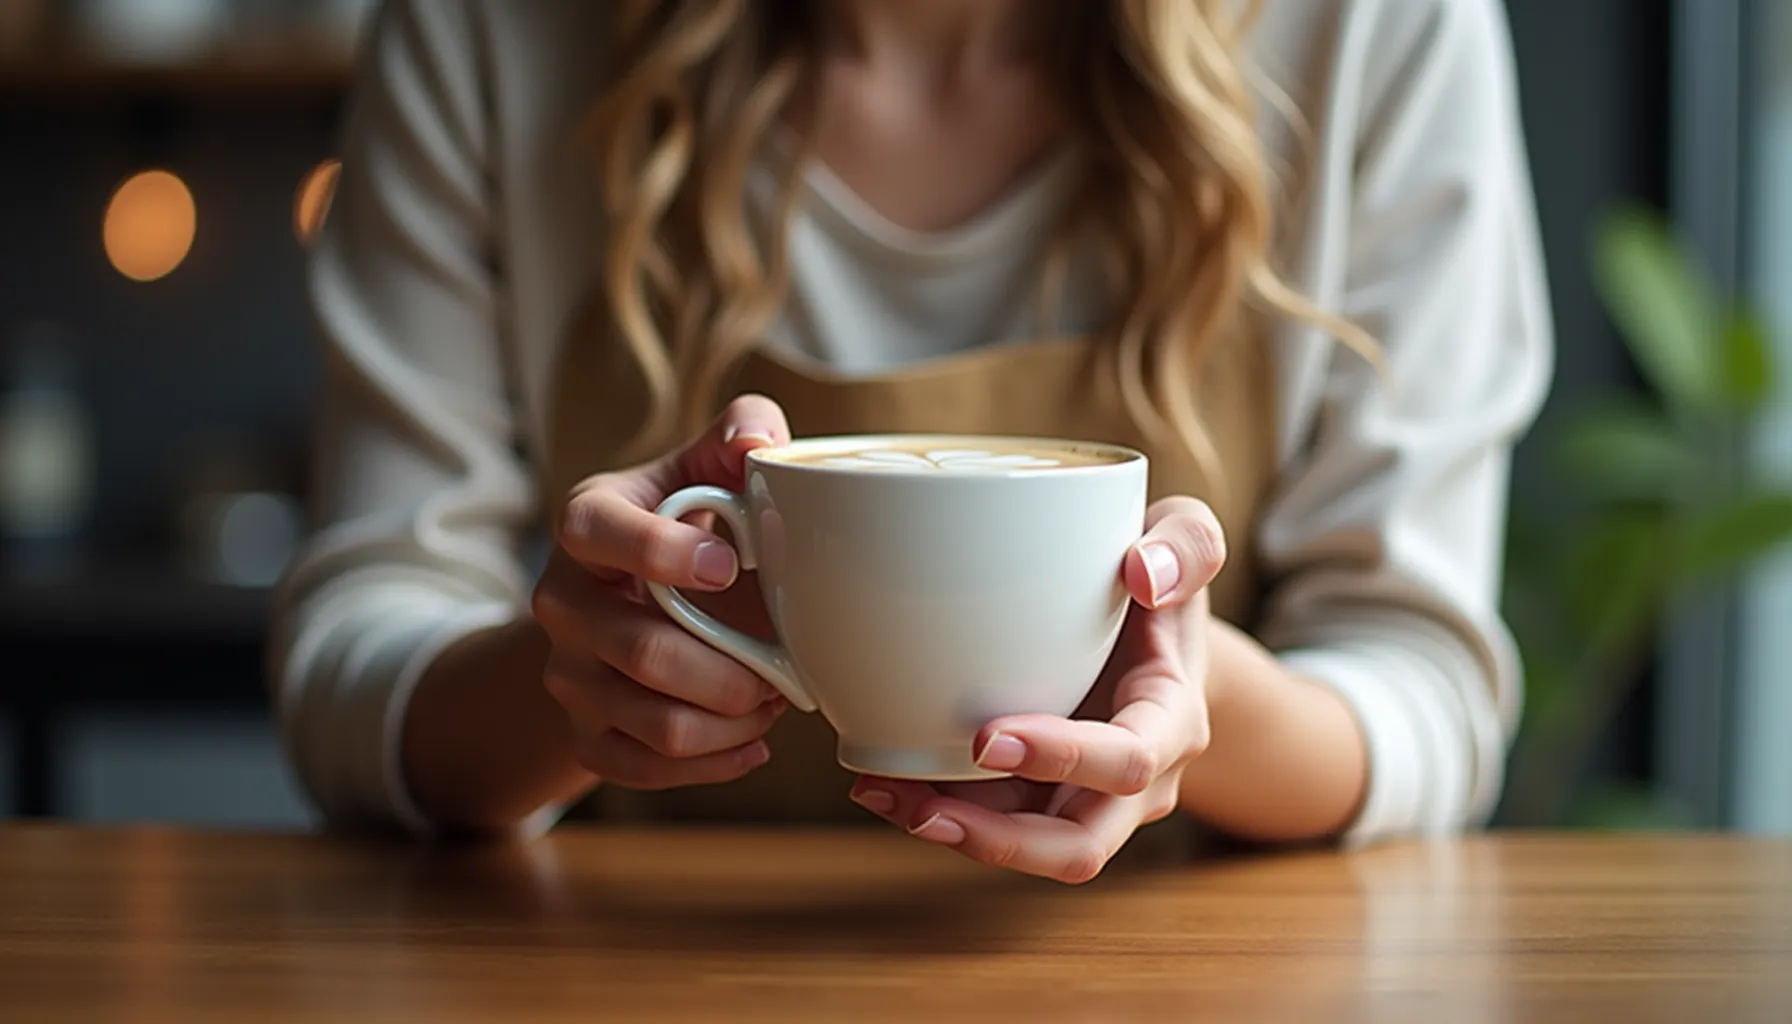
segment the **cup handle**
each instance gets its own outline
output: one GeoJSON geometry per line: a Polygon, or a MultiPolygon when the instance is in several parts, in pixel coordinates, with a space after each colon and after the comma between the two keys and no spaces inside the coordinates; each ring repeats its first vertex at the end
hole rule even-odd
{"type": "MultiPolygon", "coordinates": [[[[797,678],[793,663],[784,647],[757,639],[724,624],[702,611],[676,589],[657,583],[648,583],[648,590],[668,616],[703,642],[736,659],[776,688],[795,707],[808,713],[817,710],[817,703],[797,678]]],[[[711,511],[727,522],[734,536],[740,567],[744,570],[755,568],[756,559],[750,512],[743,498],[725,489],[712,486],[694,486],[673,493],[656,509],[657,514],[676,520],[693,511],[711,511]]]]}

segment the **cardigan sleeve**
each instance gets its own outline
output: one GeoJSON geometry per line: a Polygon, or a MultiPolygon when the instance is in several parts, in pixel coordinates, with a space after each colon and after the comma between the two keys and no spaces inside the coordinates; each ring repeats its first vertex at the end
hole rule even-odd
{"type": "Polygon", "coordinates": [[[517,454],[518,418],[500,342],[503,278],[493,242],[496,213],[486,165],[490,133],[482,103],[476,13],[457,0],[388,0],[371,31],[352,100],[335,201],[311,263],[312,306],[328,369],[314,486],[318,532],[290,569],[277,595],[271,669],[273,701],[290,761],[310,797],[330,822],[426,831],[430,825],[409,796],[399,767],[401,731],[411,690],[437,655],[460,638],[524,614],[529,582],[518,558],[519,537],[535,512],[531,470],[517,454]]]}
{"type": "Polygon", "coordinates": [[[1511,445],[1533,419],[1548,387],[1553,343],[1505,23],[1496,0],[1382,0],[1359,3],[1342,45],[1363,44],[1359,79],[1333,91],[1355,117],[1334,147],[1322,172],[1335,187],[1329,209],[1336,309],[1376,337],[1385,359],[1385,376],[1353,354],[1340,354],[1325,373],[1309,432],[1264,517],[1260,544],[1274,583],[1261,636],[1291,669],[1335,689],[1353,709],[1367,741],[1369,789],[1346,841],[1453,832],[1483,821],[1497,799],[1521,700],[1519,659],[1498,609],[1511,445]]]}

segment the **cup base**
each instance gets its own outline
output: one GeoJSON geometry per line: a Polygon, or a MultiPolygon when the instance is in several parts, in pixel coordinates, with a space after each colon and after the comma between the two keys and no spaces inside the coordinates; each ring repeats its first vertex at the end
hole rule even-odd
{"type": "Polygon", "coordinates": [[[1011,777],[1010,773],[984,769],[977,766],[966,748],[901,748],[861,745],[841,741],[837,748],[837,759],[841,766],[856,773],[920,781],[977,781],[1011,777]]]}

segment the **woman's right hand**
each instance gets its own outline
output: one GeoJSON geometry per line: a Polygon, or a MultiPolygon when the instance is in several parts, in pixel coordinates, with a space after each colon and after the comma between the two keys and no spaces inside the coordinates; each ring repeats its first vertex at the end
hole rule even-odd
{"type": "Polygon", "coordinates": [[[787,705],[776,690],[738,662],[698,640],[670,620],[646,594],[645,581],[693,591],[721,591],[731,586],[740,571],[734,549],[704,527],[661,517],[653,510],[674,491],[700,483],[741,490],[745,455],[753,449],[789,443],[789,429],[781,408],[763,396],[744,396],[733,401],[706,434],[683,450],[637,468],[591,477],[576,488],[559,515],[554,552],[533,596],[533,614],[552,642],[543,684],[568,714],[579,762],[605,782],[635,789],[661,789],[727,781],[746,774],[770,758],[763,737],[787,705]]]}

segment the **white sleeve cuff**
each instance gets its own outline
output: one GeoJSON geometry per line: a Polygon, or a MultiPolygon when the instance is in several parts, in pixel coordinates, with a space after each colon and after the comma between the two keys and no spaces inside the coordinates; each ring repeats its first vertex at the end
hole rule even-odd
{"type": "MultiPolygon", "coordinates": [[[[361,595],[362,600],[338,603],[313,619],[308,630],[289,648],[279,695],[282,726],[293,763],[307,791],[327,821],[350,827],[399,827],[417,837],[434,838],[443,830],[421,810],[406,784],[402,760],[403,731],[411,698],[421,678],[446,649],[468,636],[513,621],[517,610],[507,602],[488,600],[465,604],[419,588],[398,585],[361,595]]],[[[551,828],[566,808],[549,805],[518,825],[513,833],[527,838],[551,828]]]]}
{"type": "MultiPolygon", "coordinates": [[[[1481,802],[1472,791],[1498,781],[1475,777],[1477,729],[1463,719],[1465,710],[1445,670],[1420,659],[1409,649],[1387,650],[1368,646],[1316,648],[1284,652],[1279,659],[1292,671],[1336,692],[1350,707],[1362,731],[1368,760],[1367,790],[1357,816],[1341,838],[1346,846],[1355,847],[1394,837],[1450,834],[1467,826],[1470,809],[1481,802]]],[[[1467,685],[1485,685],[1475,678],[1467,685]]]]}
{"type": "Polygon", "coordinates": [[[502,604],[483,604],[467,608],[437,623],[420,637],[410,635],[408,643],[391,645],[382,653],[392,660],[369,668],[373,679],[380,678],[381,669],[397,669],[389,678],[395,679],[381,714],[378,775],[370,778],[370,797],[390,817],[414,835],[433,838],[439,830],[416,803],[405,780],[402,759],[403,730],[409,703],[421,678],[444,651],[473,634],[504,625],[514,617],[514,610],[502,604]]]}
{"type": "MultiPolygon", "coordinates": [[[[440,826],[429,818],[414,800],[404,776],[402,760],[403,728],[410,700],[421,678],[445,650],[474,633],[508,624],[515,616],[514,609],[504,605],[484,605],[466,609],[462,615],[443,621],[411,651],[398,675],[384,714],[381,743],[380,788],[387,813],[418,838],[433,839],[441,836],[440,826]]],[[[524,841],[539,838],[553,827],[571,806],[565,802],[546,805],[508,829],[507,835],[524,841]]]]}

